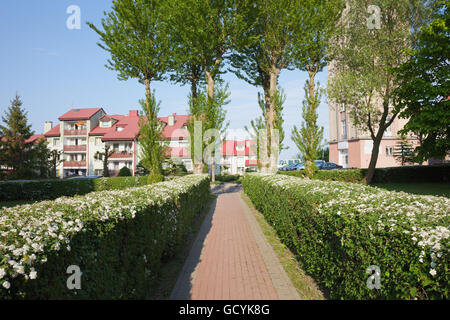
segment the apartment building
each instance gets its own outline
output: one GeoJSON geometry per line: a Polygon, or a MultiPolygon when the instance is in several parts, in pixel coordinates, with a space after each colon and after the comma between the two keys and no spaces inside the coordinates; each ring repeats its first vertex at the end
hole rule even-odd
{"type": "MultiPolygon", "coordinates": [[[[368,168],[372,152],[373,142],[368,132],[363,132],[355,127],[348,111],[344,105],[336,105],[333,101],[329,101],[329,120],[330,126],[329,157],[329,161],[347,168],[368,168]]],[[[395,145],[401,140],[398,133],[408,121],[397,117],[385,132],[381,143],[376,167],[380,168],[397,166],[402,165],[394,156],[395,145]]],[[[408,136],[408,142],[415,148],[420,142],[412,136],[408,136]]]]}
{"type": "MultiPolygon", "coordinates": [[[[103,158],[106,146],[114,153],[108,157],[108,168],[111,176],[116,176],[122,167],[128,167],[134,176],[140,160],[139,129],[139,115],[137,110],[130,110],[127,115],[109,115],[101,108],[84,108],[82,109],[72,109],[58,118],[59,124],[53,127],[53,122],[45,122],[44,129],[44,136],[49,143],[49,149],[61,151],[63,159],[57,170],[57,176],[64,177],[75,175],[103,175],[103,158]]],[[[167,117],[159,117],[163,130],[163,136],[169,147],[166,155],[171,156],[177,161],[183,162],[188,170],[192,170],[192,165],[187,146],[188,142],[187,122],[188,116],[173,114],[167,117]]]]}
{"type": "Polygon", "coordinates": [[[257,169],[257,161],[255,141],[251,140],[238,141],[234,140],[224,140],[222,146],[222,153],[220,161],[221,172],[229,174],[244,174],[247,170],[256,171],[257,169]]]}

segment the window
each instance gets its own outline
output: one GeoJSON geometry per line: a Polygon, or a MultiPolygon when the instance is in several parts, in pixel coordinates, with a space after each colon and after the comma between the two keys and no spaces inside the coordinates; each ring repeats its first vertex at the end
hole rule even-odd
{"type": "Polygon", "coordinates": [[[393,147],[386,147],[386,155],[388,156],[392,156],[393,154],[393,147]]]}
{"type": "Polygon", "coordinates": [[[116,126],[116,131],[119,132],[123,131],[124,127],[118,126],[117,128],[116,126]]]}
{"type": "Polygon", "coordinates": [[[347,131],[346,120],[342,120],[341,122],[342,126],[342,139],[347,139],[347,131]]]}
{"type": "Polygon", "coordinates": [[[53,145],[55,146],[59,146],[60,140],[59,138],[54,138],[53,141],[53,145]]]}
{"type": "MultiPolygon", "coordinates": [[[[392,136],[392,125],[388,127],[387,127],[384,133],[384,136],[392,136]]],[[[387,118],[386,121],[386,123],[390,121],[391,119],[392,118],[387,118]]]]}
{"type": "Polygon", "coordinates": [[[342,112],[346,111],[346,108],[344,103],[341,103],[340,106],[340,112],[342,112]]]}
{"type": "Polygon", "coordinates": [[[95,145],[101,145],[102,143],[101,138],[100,137],[96,137],[95,140],[95,145]]]}
{"type": "Polygon", "coordinates": [[[101,127],[105,128],[110,127],[110,121],[101,121],[100,123],[100,127],[101,127]]]}

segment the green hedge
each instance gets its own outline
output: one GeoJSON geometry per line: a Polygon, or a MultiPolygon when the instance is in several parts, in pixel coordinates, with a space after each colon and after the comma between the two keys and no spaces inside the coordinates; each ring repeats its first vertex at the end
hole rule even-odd
{"type": "Polygon", "coordinates": [[[35,204],[0,210],[0,232],[3,240],[0,244],[0,299],[120,299],[145,298],[155,284],[163,258],[172,255],[176,246],[182,241],[182,237],[188,232],[195,216],[208,202],[210,192],[208,176],[202,175],[192,175],[170,181],[123,190],[95,192],[86,195],[41,202],[35,204]],[[70,265],[78,265],[82,273],[80,290],[69,290],[66,285],[69,275],[65,272],[70,265]]]}
{"type": "Polygon", "coordinates": [[[228,182],[237,181],[239,180],[241,176],[238,174],[233,175],[231,174],[219,174],[215,176],[215,180],[217,181],[224,182],[228,182]]]}
{"type": "Polygon", "coordinates": [[[62,196],[70,196],[87,194],[94,191],[111,190],[117,190],[132,187],[147,185],[147,176],[137,176],[135,177],[118,177],[89,179],[47,180],[38,180],[26,182],[0,182],[0,201],[33,200],[37,201],[55,199],[62,196]]]}
{"type": "MultiPolygon", "coordinates": [[[[450,182],[450,165],[433,165],[431,166],[410,166],[381,168],[376,168],[375,171],[372,183],[393,183],[416,182],[450,182]]],[[[327,180],[360,183],[367,174],[367,169],[346,169],[342,170],[319,170],[313,178],[319,180],[327,180]]],[[[280,171],[277,173],[299,177],[304,177],[304,170],[300,171],[280,171]]]]}
{"type": "Polygon", "coordinates": [[[249,174],[244,177],[243,187],[255,206],[275,229],[283,243],[295,253],[303,269],[310,274],[324,287],[328,289],[331,297],[337,299],[447,299],[449,295],[449,248],[449,216],[450,200],[444,197],[422,196],[386,191],[365,185],[341,182],[310,180],[281,175],[267,175],[249,174]],[[381,271],[381,290],[367,288],[367,267],[377,265],[381,271]]]}
{"type": "MultiPolygon", "coordinates": [[[[342,181],[347,182],[360,183],[364,177],[364,172],[360,169],[348,169],[344,170],[318,170],[313,178],[319,180],[323,180],[342,181]]],[[[303,178],[306,171],[302,170],[300,171],[279,171],[278,173],[286,175],[298,177],[303,178]]]]}

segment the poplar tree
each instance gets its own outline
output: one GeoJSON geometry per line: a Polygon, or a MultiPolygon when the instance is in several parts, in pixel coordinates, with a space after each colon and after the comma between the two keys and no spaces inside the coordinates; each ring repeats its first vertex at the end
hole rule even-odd
{"type": "Polygon", "coordinates": [[[292,138],[302,154],[305,162],[305,172],[308,177],[312,177],[317,168],[314,161],[318,159],[323,137],[323,128],[319,128],[317,124],[318,115],[317,110],[320,104],[324,92],[315,79],[318,73],[322,72],[327,65],[328,61],[328,47],[342,13],[345,4],[343,0],[303,0],[297,9],[298,14],[294,15],[295,22],[293,48],[292,54],[294,58],[294,64],[299,70],[307,72],[308,76],[305,86],[305,99],[303,103],[302,116],[304,121],[300,130],[295,125],[292,132],[292,138]]]}
{"type": "MultiPolygon", "coordinates": [[[[208,114],[201,112],[206,112],[206,107],[218,106],[217,102],[222,98],[215,99],[216,89],[216,84],[223,72],[223,66],[227,57],[239,41],[243,41],[242,34],[246,28],[240,12],[241,6],[248,5],[245,1],[221,0],[216,1],[204,0],[188,0],[182,1],[168,0],[167,21],[171,27],[170,36],[172,40],[171,55],[173,59],[172,68],[174,72],[172,79],[183,84],[190,82],[191,86],[191,91],[189,103],[189,108],[193,111],[191,121],[201,121],[204,127],[211,127],[215,120],[208,118],[208,114]],[[198,85],[202,83],[202,75],[207,86],[207,101],[205,106],[204,101],[197,101],[198,91],[198,85]]],[[[203,161],[193,163],[195,173],[202,173],[204,165],[203,161]]]]}
{"type": "Polygon", "coordinates": [[[278,80],[281,69],[293,69],[292,45],[294,41],[296,24],[299,20],[294,17],[299,14],[298,7],[301,0],[257,0],[244,10],[244,19],[247,30],[241,34],[246,40],[231,57],[231,71],[235,73],[237,77],[244,80],[250,84],[262,88],[264,96],[264,110],[263,114],[265,122],[266,139],[264,139],[262,149],[265,154],[264,158],[269,159],[268,163],[264,164],[263,171],[276,172],[278,165],[278,153],[271,150],[279,148],[272,136],[277,123],[282,114],[277,110],[278,88],[278,80]]]}
{"type": "Polygon", "coordinates": [[[117,72],[119,80],[136,79],[145,85],[145,102],[143,106],[145,118],[141,118],[139,122],[141,137],[140,141],[143,157],[148,160],[143,162],[150,172],[149,179],[157,181],[162,179],[162,162],[165,158],[160,153],[164,151],[159,145],[161,131],[157,116],[158,109],[151,94],[151,81],[163,80],[168,69],[169,51],[169,39],[166,25],[166,9],[164,0],[114,0],[111,9],[101,21],[102,30],[88,22],[89,26],[100,36],[99,46],[111,54],[106,67],[117,72]]]}

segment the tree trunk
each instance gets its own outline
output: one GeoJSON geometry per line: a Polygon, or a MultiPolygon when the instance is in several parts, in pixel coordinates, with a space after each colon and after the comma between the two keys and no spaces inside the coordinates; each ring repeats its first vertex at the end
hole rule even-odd
{"type": "MultiPolygon", "coordinates": [[[[212,72],[206,71],[207,80],[208,86],[208,99],[209,101],[213,101],[214,99],[214,93],[215,81],[211,73],[212,72]]],[[[210,163],[211,175],[211,181],[214,182],[215,182],[215,172],[214,168],[215,168],[214,156],[212,154],[211,157],[210,163]]]]}
{"type": "Polygon", "coordinates": [[[150,98],[151,94],[150,87],[150,81],[149,79],[145,79],[144,81],[146,94],[146,98],[145,101],[147,110],[150,111],[150,98]]]}
{"type": "Polygon", "coordinates": [[[303,155],[307,157],[305,163],[305,171],[308,178],[312,178],[314,172],[313,168],[315,159],[312,159],[312,154],[315,142],[314,139],[313,129],[314,123],[308,123],[313,117],[315,101],[315,77],[316,73],[312,71],[308,71],[309,78],[308,89],[309,93],[308,106],[308,119],[304,119],[307,123],[307,137],[308,141],[307,142],[310,155],[303,155]]]}
{"type": "Polygon", "coordinates": [[[379,152],[379,148],[381,143],[382,138],[382,134],[378,134],[373,142],[373,147],[370,161],[367,174],[363,181],[365,184],[369,184],[372,182],[375,170],[379,152]]]}
{"type": "Polygon", "coordinates": [[[278,165],[279,146],[273,135],[275,127],[276,107],[275,96],[277,92],[277,83],[278,77],[280,70],[274,66],[273,66],[270,74],[270,78],[269,97],[270,103],[268,107],[266,104],[267,124],[267,145],[268,149],[267,150],[269,158],[269,162],[268,173],[276,173],[278,165]]]}

